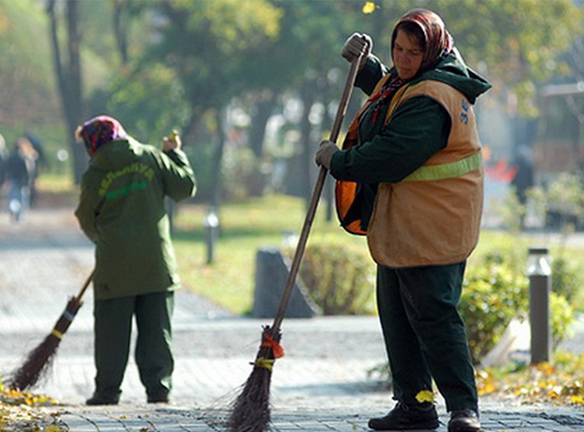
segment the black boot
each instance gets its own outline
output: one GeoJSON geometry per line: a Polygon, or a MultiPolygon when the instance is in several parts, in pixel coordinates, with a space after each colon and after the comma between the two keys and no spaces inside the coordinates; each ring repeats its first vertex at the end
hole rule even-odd
{"type": "Polygon", "coordinates": [[[474,410],[470,409],[466,409],[464,410],[456,410],[451,412],[451,416],[450,420],[448,424],[448,432],[480,432],[480,424],[479,419],[477,414],[474,410]]]}
{"type": "Polygon", "coordinates": [[[147,402],[150,403],[169,403],[169,392],[157,392],[159,393],[149,394],[147,396],[147,402]]]}
{"type": "Polygon", "coordinates": [[[90,406],[99,405],[117,405],[119,401],[119,396],[107,395],[100,394],[95,392],[92,397],[86,400],[86,405],[92,405],[90,406]]]}
{"type": "Polygon", "coordinates": [[[384,417],[370,419],[368,424],[369,428],[380,431],[399,430],[432,429],[438,428],[439,424],[437,412],[433,404],[424,404],[420,406],[409,406],[402,402],[398,402],[396,406],[384,417]]]}

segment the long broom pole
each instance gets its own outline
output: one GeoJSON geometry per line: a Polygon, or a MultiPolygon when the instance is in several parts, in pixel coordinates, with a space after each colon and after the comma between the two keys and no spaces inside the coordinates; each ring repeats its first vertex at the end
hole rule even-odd
{"type": "MultiPolygon", "coordinates": [[[[283,350],[279,343],[281,336],[280,328],[291,296],[313,222],[328,170],[322,166],[313,190],[312,196],[297,245],[288,277],[272,326],[265,326],[262,335],[262,342],[254,363],[253,371],[245,384],[241,393],[233,404],[232,411],[228,422],[228,426],[231,432],[263,432],[267,430],[270,419],[269,394],[272,368],[276,358],[283,356],[283,350]]],[[[336,143],[349,102],[362,55],[352,61],[330,135],[329,140],[336,143]]]]}
{"type": "MultiPolygon", "coordinates": [[[[308,237],[310,233],[328,170],[324,167],[321,167],[313,191],[309,206],[301,232],[285,287],[280,302],[279,307],[272,325],[272,332],[278,333],[280,329],[293,289],[306,246],[308,237]]],[[[336,143],[346,112],[350,99],[356,76],[358,72],[358,67],[361,57],[351,62],[351,65],[330,135],[329,140],[336,143]]]]}
{"type": "Polygon", "coordinates": [[[55,324],[52,330],[38,346],[29,352],[22,366],[13,373],[8,381],[8,387],[14,389],[25,390],[36,385],[39,379],[43,376],[55,355],[59,345],[64,335],[70,326],[82,304],[82,298],[91,282],[93,278],[95,269],[85,281],[79,293],[68,301],[65,309],[55,324]]]}

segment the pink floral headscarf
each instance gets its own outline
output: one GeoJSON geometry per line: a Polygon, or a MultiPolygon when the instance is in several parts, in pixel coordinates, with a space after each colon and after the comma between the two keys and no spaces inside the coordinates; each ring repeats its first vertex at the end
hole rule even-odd
{"type": "Polygon", "coordinates": [[[83,140],[90,155],[93,156],[102,145],[108,142],[126,138],[127,134],[119,121],[112,117],[104,115],[100,115],[89,120],[83,124],[78,132],[78,134],[83,140]]]}

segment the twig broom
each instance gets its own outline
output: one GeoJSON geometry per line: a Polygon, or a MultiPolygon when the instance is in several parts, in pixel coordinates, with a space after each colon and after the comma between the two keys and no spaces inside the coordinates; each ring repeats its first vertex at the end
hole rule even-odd
{"type": "Polygon", "coordinates": [[[12,389],[25,390],[34,386],[45,373],[52,361],[56,353],[61,340],[71,324],[82,304],[82,298],[93,277],[94,273],[93,271],[85,282],[79,293],[68,301],[65,309],[55,324],[52,330],[38,346],[29,352],[22,366],[10,375],[7,385],[12,389]]]}
{"type": "MultiPolygon", "coordinates": [[[[279,344],[281,337],[280,327],[293,289],[308,237],[314,218],[327,173],[326,168],[322,167],[313,190],[311,201],[304,222],[285,287],[272,326],[264,326],[262,334],[261,344],[254,363],[252,372],[243,387],[242,391],[233,404],[228,422],[228,427],[231,432],[263,432],[267,430],[271,418],[269,402],[271,377],[273,365],[276,359],[284,355],[283,349],[279,344]]],[[[361,56],[352,62],[330,135],[330,141],[336,143],[351,95],[361,58],[361,56]]]]}

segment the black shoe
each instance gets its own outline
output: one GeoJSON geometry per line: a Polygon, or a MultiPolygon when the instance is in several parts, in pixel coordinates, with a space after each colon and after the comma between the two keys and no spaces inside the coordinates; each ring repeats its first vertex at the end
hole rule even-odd
{"type": "Polygon", "coordinates": [[[429,404],[424,407],[416,407],[409,406],[399,401],[396,406],[384,417],[370,419],[368,424],[369,428],[382,431],[397,430],[432,429],[438,428],[439,424],[437,412],[433,404],[429,404]]]}
{"type": "Polygon", "coordinates": [[[96,394],[94,394],[91,398],[87,399],[85,403],[87,405],[93,406],[98,405],[117,405],[119,402],[119,397],[111,396],[107,396],[96,394]]]}
{"type": "Polygon", "coordinates": [[[451,416],[450,420],[448,424],[448,432],[480,432],[481,429],[479,419],[477,414],[474,410],[470,409],[466,409],[464,410],[456,410],[451,412],[451,416]]]}
{"type": "Polygon", "coordinates": [[[158,394],[148,395],[147,398],[147,403],[169,403],[169,394],[167,393],[160,393],[158,394]]]}

